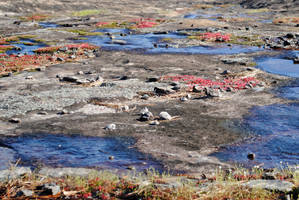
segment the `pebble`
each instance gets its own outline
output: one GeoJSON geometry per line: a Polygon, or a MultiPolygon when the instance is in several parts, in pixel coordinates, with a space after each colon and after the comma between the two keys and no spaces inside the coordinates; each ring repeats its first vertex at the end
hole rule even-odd
{"type": "Polygon", "coordinates": [[[65,59],[61,57],[57,57],[57,59],[55,60],[63,62],[64,60],[65,59]]]}
{"type": "Polygon", "coordinates": [[[155,87],[154,89],[154,93],[155,91],[156,95],[161,96],[167,95],[171,93],[169,90],[162,88],[155,87]]]}
{"type": "Polygon", "coordinates": [[[250,160],[254,160],[255,158],[255,154],[253,153],[249,153],[247,156],[248,159],[250,160]]]}
{"type": "Polygon", "coordinates": [[[160,80],[160,78],[158,77],[151,77],[149,78],[148,78],[147,82],[156,82],[160,80]]]}
{"type": "Polygon", "coordinates": [[[142,121],[148,121],[154,118],[153,114],[151,112],[147,111],[148,112],[143,112],[140,117],[139,120],[142,121]]]}
{"type": "Polygon", "coordinates": [[[70,112],[65,109],[62,110],[57,113],[59,115],[70,114],[70,112]]]}
{"type": "Polygon", "coordinates": [[[188,101],[188,98],[186,97],[182,97],[179,99],[183,102],[188,101]]]}
{"type": "Polygon", "coordinates": [[[78,71],[77,74],[79,75],[83,75],[85,73],[82,71],[78,71]]]}
{"type": "Polygon", "coordinates": [[[207,90],[206,88],[206,95],[210,97],[221,97],[222,95],[219,89],[212,89],[208,88],[207,90]]]}
{"type": "Polygon", "coordinates": [[[148,94],[144,94],[141,98],[141,99],[148,100],[149,99],[149,95],[148,94]]]}
{"type": "Polygon", "coordinates": [[[49,114],[45,111],[41,111],[36,114],[40,115],[45,115],[49,114]]]}
{"type": "Polygon", "coordinates": [[[114,160],[114,156],[109,156],[109,160],[114,160]]]}
{"type": "Polygon", "coordinates": [[[231,73],[229,70],[225,70],[220,74],[225,75],[227,75],[231,73]]]}
{"type": "Polygon", "coordinates": [[[46,69],[47,68],[43,66],[41,67],[37,67],[36,70],[39,71],[45,71],[46,69]]]}
{"type": "Polygon", "coordinates": [[[135,170],[137,169],[133,166],[128,166],[127,169],[130,170],[135,170]]]}
{"type": "Polygon", "coordinates": [[[165,120],[171,120],[172,118],[172,117],[169,113],[165,112],[161,112],[159,115],[160,119],[165,120]]]}
{"type": "Polygon", "coordinates": [[[33,76],[28,76],[24,78],[27,80],[32,80],[33,78],[33,76]]]}
{"type": "Polygon", "coordinates": [[[200,86],[194,86],[193,88],[193,92],[198,93],[200,93],[204,91],[204,90],[205,89],[200,86]]]}
{"type": "Polygon", "coordinates": [[[103,129],[107,130],[112,131],[110,130],[115,130],[116,129],[116,125],[112,123],[113,124],[109,124],[103,129]]]}
{"type": "Polygon", "coordinates": [[[20,189],[22,190],[18,191],[15,197],[21,197],[22,196],[29,197],[33,196],[34,192],[30,190],[26,189],[20,189]]]}
{"type": "Polygon", "coordinates": [[[130,109],[128,105],[126,105],[122,107],[122,110],[125,111],[129,111],[130,109]]]}
{"type": "Polygon", "coordinates": [[[187,99],[191,99],[192,98],[191,94],[187,94],[186,97],[187,99]]]}
{"type": "Polygon", "coordinates": [[[112,40],[113,45],[114,44],[125,45],[128,43],[126,41],[122,40],[112,40]]]}
{"type": "Polygon", "coordinates": [[[45,184],[41,186],[39,186],[35,189],[40,190],[39,195],[55,195],[61,192],[60,187],[61,186],[54,184],[56,183],[52,183],[48,184],[45,184]]]}

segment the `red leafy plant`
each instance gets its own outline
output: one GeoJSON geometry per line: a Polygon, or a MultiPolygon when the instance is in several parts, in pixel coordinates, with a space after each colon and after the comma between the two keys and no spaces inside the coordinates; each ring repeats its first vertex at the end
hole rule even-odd
{"type": "Polygon", "coordinates": [[[191,39],[198,39],[203,41],[220,42],[226,42],[230,40],[231,35],[229,34],[223,34],[219,32],[215,33],[209,32],[205,32],[207,33],[201,33],[198,35],[188,37],[191,39]]]}
{"type": "Polygon", "coordinates": [[[120,28],[120,27],[133,29],[138,28],[150,28],[160,24],[161,23],[165,21],[165,20],[160,19],[146,18],[136,18],[138,19],[133,19],[128,21],[118,22],[99,22],[95,25],[98,27],[105,28],[120,28]]]}
{"type": "Polygon", "coordinates": [[[225,90],[229,88],[234,88],[232,89],[239,90],[246,89],[246,88],[250,83],[252,87],[254,87],[260,82],[253,77],[239,78],[235,79],[229,78],[227,78],[221,81],[215,81],[207,79],[205,79],[191,75],[178,75],[174,76],[165,76],[161,78],[164,80],[169,80],[177,82],[183,82],[190,86],[191,89],[194,86],[208,87],[212,88],[212,87],[216,88],[220,88],[225,90]]]}

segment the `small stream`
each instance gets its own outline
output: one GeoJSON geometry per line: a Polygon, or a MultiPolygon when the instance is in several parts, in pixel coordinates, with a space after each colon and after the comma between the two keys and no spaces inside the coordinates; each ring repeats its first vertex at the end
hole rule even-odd
{"type": "Polygon", "coordinates": [[[133,146],[135,142],[134,139],[126,137],[92,137],[76,135],[71,136],[47,134],[38,134],[34,135],[26,135],[18,137],[8,137],[0,140],[0,153],[1,157],[0,164],[0,169],[6,169],[10,161],[14,164],[18,159],[22,159],[20,165],[27,166],[35,168],[41,165],[44,165],[54,167],[86,167],[106,169],[112,169],[125,170],[130,166],[134,166],[139,171],[152,167],[158,170],[163,168],[160,164],[152,159],[148,156],[137,151],[133,146]],[[115,159],[110,159],[112,155],[115,159]]]}

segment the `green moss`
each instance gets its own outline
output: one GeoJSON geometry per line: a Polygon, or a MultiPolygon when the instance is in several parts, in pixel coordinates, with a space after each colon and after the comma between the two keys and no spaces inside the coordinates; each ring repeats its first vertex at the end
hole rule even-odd
{"type": "Polygon", "coordinates": [[[35,44],[36,43],[27,42],[22,43],[27,46],[34,46],[35,44]]]}
{"type": "Polygon", "coordinates": [[[263,40],[259,38],[259,36],[258,35],[250,36],[238,36],[232,35],[229,40],[228,43],[241,45],[254,46],[261,46],[265,44],[263,40]]]}
{"type": "Polygon", "coordinates": [[[262,9],[248,9],[247,8],[246,13],[250,14],[261,13],[265,12],[269,12],[269,9],[265,8],[260,8],[262,9]]]}
{"type": "Polygon", "coordinates": [[[17,36],[19,39],[29,39],[37,37],[36,35],[21,35],[17,36]]]}
{"type": "Polygon", "coordinates": [[[63,30],[68,32],[75,33],[76,33],[81,36],[93,36],[102,35],[105,33],[97,32],[90,32],[83,30],[69,29],[67,29],[63,30]]]}
{"type": "Polygon", "coordinates": [[[97,9],[86,9],[88,10],[83,10],[75,12],[72,13],[72,15],[81,17],[86,16],[93,15],[97,15],[101,13],[102,13],[102,11],[97,9]]]}

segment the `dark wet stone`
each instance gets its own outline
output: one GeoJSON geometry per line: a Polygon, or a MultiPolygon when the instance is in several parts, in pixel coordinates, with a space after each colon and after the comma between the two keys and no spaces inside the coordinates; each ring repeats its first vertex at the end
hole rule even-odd
{"type": "Polygon", "coordinates": [[[149,111],[145,111],[141,112],[141,114],[139,120],[142,121],[148,121],[153,119],[154,118],[153,114],[149,111]]]}
{"type": "Polygon", "coordinates": [[[225,70],[220,74],[225,75],[227,75],[231,73],[229,70],[225,70]]]}
{"type": "Polygon", "coordinates": [[[249,153],[247,156],[248,159],[250,160],[254,160],[255,158],[255,154],[253,153],[249,153]]]}
{"type": "Polygon", "coordinates": [[[109,160],[114,160],[114,156],[109,156],[109,160]]]}
{"type": "Polygon", "coordinates": [[[66,76],[62,77],[61,81],[72,82],[73,83],[77,82],[78,78],[74,76],[66,76]]]}
{"type": "Polygon", "coordinates": [[[198,93],[200,93],[204,91],[204,90],[205,89],[200,86],[194,86],[193,88],[193,92],[198,93]]]}
{"type": "Polygon", "coordinates": [[[29,197],[33,196],[34,192],[32,190],[24,189],[20,189],[22,190],[18,191],[15,197],[21,197],[22,196],[29,197]]]}
{"type": "Polygon", "coordinates": [[[266,172],[262,175],[262,179],[269,180],[275,180],[276,178],[275,174],[272,172],[266,172]]]}
{"type": "Polygon", "coordinates": [[[112,40],[113,45],[114,44],[125,45],[128,43],[124,40],[112,40]]]}
{"type": "Polygon", "coordinates": [[[42,66],[44,67],[39,67],[35,69],[38,71],[45,71],[46,69],[46,67],[42,66]]]}
{"type": "Polygon", "coordinates": [[[178,85],[177,85],[173,87],[172,90],[178,91],[182,88],[178,85]]]}
{"type": "Polygon", "coordinates": [[[51,184],[45,184],[37,187],[36,190],[39,190],[38,195],[42,196],[55,195],[56,195],[61,192],[60,187],[61,186],[59,186],[54,183],[49,183],[51,184]]]}
{"type": "Polygon", "coordinates": [[[64,58],[60,57],[57,57],[57,61],[61,61],[61,62],[65,61],[64,58]]]}
{"type": "Polygon", "coordinates": [[[121,80],[128,80],[129,78],[129,77],[125,75],[123,76],[122,76],[118,79],[121,80]]]}
{"type": "Polygon", "coordinates": [[[8,122],[15,123],[20,123],[21,121],[21,119],[17,118],[12,118],[8,120],[10,121],[8,122]]]}
{"type": "Polygon", "coordinates": [[[171,91],[167,90],[169,89],[155,87],[154,90],[155,94],[159,96],[162,96],[167,95],[171,93],[171,91]]]}
{"type": "Polygon", "coordinates": [[[151,77],[147,79],[147,82],[156,82],[160,80],[160,78],[158,77],[151,77]]]}
{"type": "Polygon", "coordinates": [[[70,114],[70,112],[65,109],[62,110],[57,113],[59,115],[70,114]]]}
{"type": "Polygon", "coordinates": [[[45,115],[49,114],[45,111],[41,111],[36,114],[40,115],[45,115]]]}
{"type": "Polygon", "coordinates": [[[102,87],[112,87],[116,85],[115,83],[110,83],[107,82],[103,83],[99,86],[102,87]]]}

